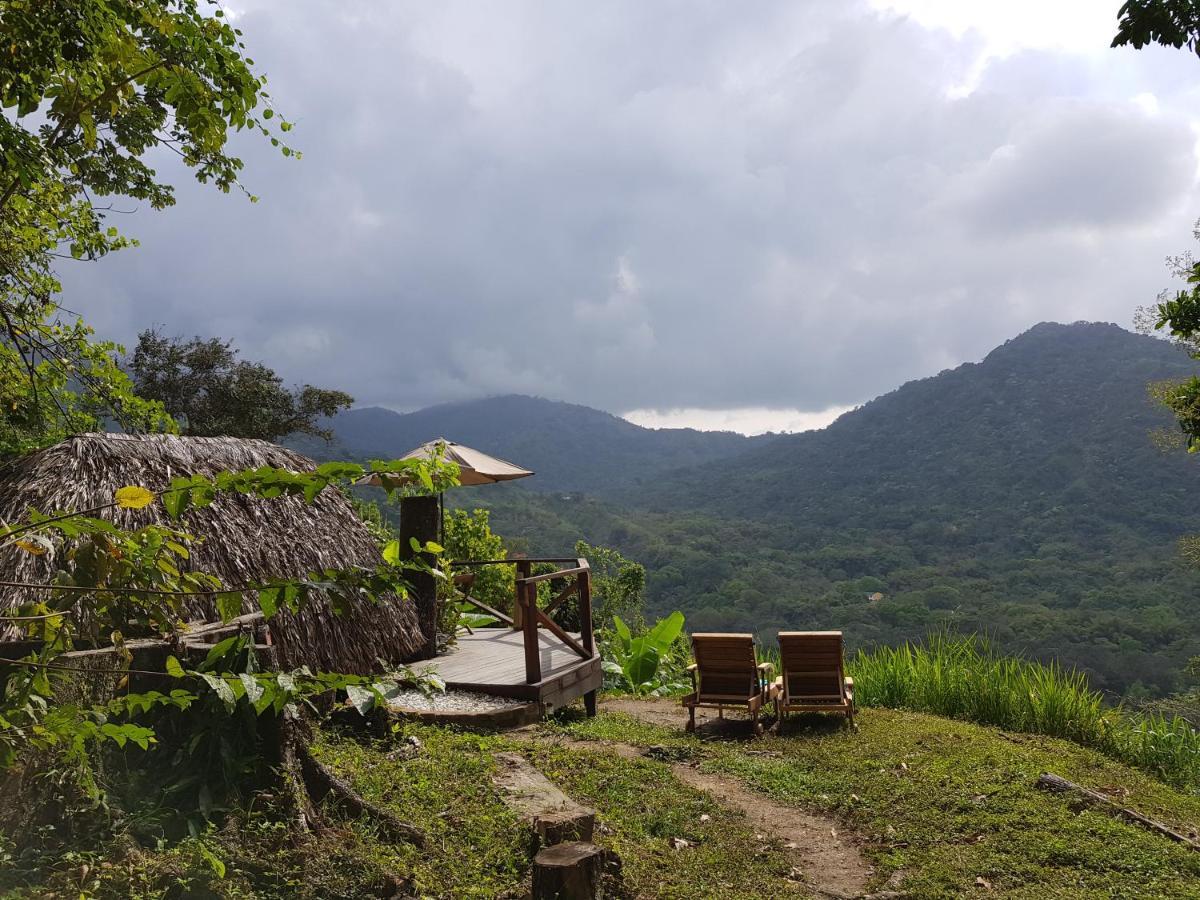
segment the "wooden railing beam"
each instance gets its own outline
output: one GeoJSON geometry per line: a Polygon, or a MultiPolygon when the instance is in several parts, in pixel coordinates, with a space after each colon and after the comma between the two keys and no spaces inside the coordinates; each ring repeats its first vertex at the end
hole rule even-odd
{"type": "Polygon", "coordinates": [[[499,611],[485,603],[467,594],[460,591],[459,594],[461,598],[486,614],[491,616],[506,624],[510,627],[514,627],[514,622],[513,618],[499,611]]]}
{"type": "Polygon", "coordinates": [[[564,601],[578,591],[579,582],[578,578],[569,584],[549,603],[544,607],[543,611],[548,615],[564,601]]]}
{"type": "Polygon", "coordinates": [[[585,650],[583,646],[573,638],[555,622],[547,616],[542,609],[534,609],[538,621],[560,640],[584,659],[589,659],[592,654],[585,650]]]}
{"type": "Polygon", "coordinates": [[[539,575],[532,575],[523,579],[529,583],[539,583],[556,579],[577,575],[586,571],[591,571],[588,567],[584,566],[544,573],[539,575]]]}

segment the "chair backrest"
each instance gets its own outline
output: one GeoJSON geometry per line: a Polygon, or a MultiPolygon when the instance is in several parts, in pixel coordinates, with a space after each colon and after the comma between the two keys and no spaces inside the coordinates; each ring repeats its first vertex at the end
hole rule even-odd
{"type": "Polygon", "coordinates": [[[703,697],[720,697],[745,699],[759,692],[759,680],[752,634],[708,633],[694,633],[692,637],[693,654],[698,668],[698,692],[703,697]]]}
{"type": "Polygon", "coordinates": [[[781,659],[781,668],[786,695],[791,698],[837,701],[844,700],[843,636],[841,631],[825,632],[780,632],[778,636],[781,659]]]}

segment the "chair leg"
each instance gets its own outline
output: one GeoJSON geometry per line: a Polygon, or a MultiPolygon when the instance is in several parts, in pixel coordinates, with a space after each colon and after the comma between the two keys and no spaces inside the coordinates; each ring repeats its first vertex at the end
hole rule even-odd
{"type": "Polygon", "coordinates": [[[695,707],[691,705],[688,709],[688,720],[685,726],[685,731],[689,733],[694,732],[695,728],[695,707]]]}

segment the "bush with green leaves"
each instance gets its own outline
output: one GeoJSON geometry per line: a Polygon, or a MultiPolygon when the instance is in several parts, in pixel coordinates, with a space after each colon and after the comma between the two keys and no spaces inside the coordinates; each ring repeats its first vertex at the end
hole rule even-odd
{"type": "MultiPolygon", "coordinates": [[[[503,538],[491,530],[489,509],[478,508],[469,512],[464,509],[446,510],[442,543],[445,549],[444,557],[448,560],[497,560],[506,558],[507,550],[503,538]]],[[[479,566],[473,570],[475,577],[470,589],[471,595],[502,612],[511,612],[515,591],[515,573],[514,566],[479,566]]]]}
{"type": "Polygon", "coordinates": [[[598,629],[606,630],[618,615],[622,617],[636,630],[644,625],[644,601],[646,586],[646,572],[644,566],[625,557],[615,548],[594,545],[581,540],[575,543],[575,556],[588,559],[590,570],[594,622],[598,629]]]}
{"type": "Polygon", "coordinates": [[[676,611],[635,636],[631,630],[619,616],[613,617],[613,628],[601,641],[602,666],[606,676],[606,687],[639,695],[665,696],[681,692],[687,687],[684,674],[687,656],[679,650],[678,643],[683,631],[684,615],[676,611]]]}

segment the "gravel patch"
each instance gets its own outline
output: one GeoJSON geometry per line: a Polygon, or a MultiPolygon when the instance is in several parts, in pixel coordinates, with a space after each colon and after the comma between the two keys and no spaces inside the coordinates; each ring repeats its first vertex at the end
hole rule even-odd
{"type": "Polygon", "coordinates": [[[491,712],[519,708],[525,706],[527,701],[505,698],[471,691],[450,691],[428,695],[416,690],[401,692],[391,699],[389,704],[392,709],[431,712],[491,712]]]}

